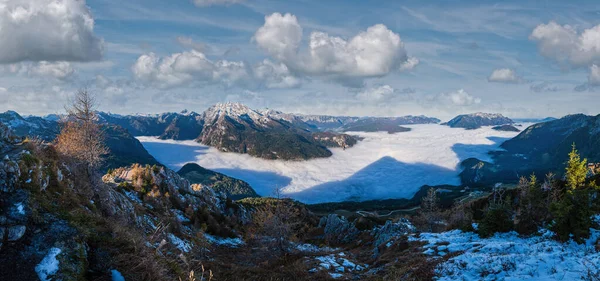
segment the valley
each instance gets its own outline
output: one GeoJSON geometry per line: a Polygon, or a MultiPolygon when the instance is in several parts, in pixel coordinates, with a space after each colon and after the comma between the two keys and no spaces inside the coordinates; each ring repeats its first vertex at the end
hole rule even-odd
{"type": "Polygon", "coordinates": [[[323,159],[315,159],[303,161],[268,160],[235,153],[228,153],[191,141],[162,140],[152,137],[137,137],[146,149],[160,162],[172,169],[177,170],[188,162],[195,162],[201,166],[247,182],[262,196],[273,196],[275,189],[281,188],[285,196],[307,203],[314,203],[412,198],[423,185],[461,185],[459,164],[463,160],[474,157],[491,162],[490,152],[498,149],[502,142],[515,136],[517,132],[496,131],[487,126],[473,131],[432,124],[421,125],[405,125],[411,131],[392,134],[385,132],[347,132],[362,138],[352,149],[330,148],[333,156],[323,159]]]}

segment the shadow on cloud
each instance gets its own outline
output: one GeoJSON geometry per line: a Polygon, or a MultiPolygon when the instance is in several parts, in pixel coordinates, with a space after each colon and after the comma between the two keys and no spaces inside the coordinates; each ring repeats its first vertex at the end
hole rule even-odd
{"type": "Polygon", "coordinates": [[[344,180],[328,182],[309,188],[299,192],[288,194],[293,198],[306,203],[316,203],[325,201],[361,201],[387,198],[391,199],[404,198],[412,198],[417,191],[424,185],[437,185],[451,183],[452,179],[458,180],[455,171],[436,165],[420,163],[407,163],[401,162],[392,157],[386,156],[370,164],[344,180]]]}

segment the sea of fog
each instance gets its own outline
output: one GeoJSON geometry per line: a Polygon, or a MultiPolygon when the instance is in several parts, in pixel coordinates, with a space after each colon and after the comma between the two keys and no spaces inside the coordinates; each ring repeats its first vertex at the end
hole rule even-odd
{"type": "Polygon", "coordinates": [[[204,167],[248,182],[261,196],[273,196],[276,189],[282,189],[285,196],[307,203],[333,202],[351,200],[360,201],[378,199],[401,198],[411,198],[423,185],[460,184],[458,164],[463,160],[472,157],[490,161],[488,151],[497,150],[502,142],[517,135],[519,133],[497,131],[487,127],[474,130],[467,130],[434,124],[410,125],[411,131],[392,134],[384,132],[348,132],[365,138],[353,147],[345,150],[338,148],[331,149],[333,157],[300,161],[266,160],[242,154],[222,152],[214,148],[191,141],[160,140],[153,137],[138,137],[144,146],[159,162],[176,171],[186,163],[195,162],[204,167]]]}

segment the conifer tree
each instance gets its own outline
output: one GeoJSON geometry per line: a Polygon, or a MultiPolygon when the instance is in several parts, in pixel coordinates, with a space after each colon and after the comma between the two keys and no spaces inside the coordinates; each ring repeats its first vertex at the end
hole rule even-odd
{"type": "Polygon", "coordinates": [[[567,164],[565,177],[567,181],[567,186],[569,189],[569,193],[584,185],[587,173],[587,159],[582,160],[576,148],[575,143],[572,144],[572,150],[569,154],[569,160],[567,164]]]}

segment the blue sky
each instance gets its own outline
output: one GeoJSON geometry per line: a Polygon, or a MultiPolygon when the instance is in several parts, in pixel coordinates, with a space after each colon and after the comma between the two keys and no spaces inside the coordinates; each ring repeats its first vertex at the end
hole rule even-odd
{"type": "Polygon", "coordinates": [[[0,110],[14,110],[27,114],[60,113],[68,96],[80,87],[86,87],[99,95],[102,110],[120,113],[153,113],[186,109],[200,111],[217,102],[238,101],[256,108],[267,107],[289,112],[317,114],[390,116],[423,114],[446,119],[458,114],[480,111],[502,113],[510,117],[531,117],[560,116],[572,113],[598,114],[600,88],[600,7],[592,1],[287,1],[233,0],[124,1],[106,0],[55,0],[55,7],[41,0],[0,0],[0,51],[0,76],[0,110]]]}

